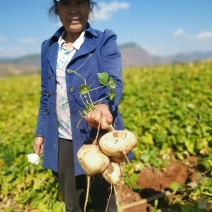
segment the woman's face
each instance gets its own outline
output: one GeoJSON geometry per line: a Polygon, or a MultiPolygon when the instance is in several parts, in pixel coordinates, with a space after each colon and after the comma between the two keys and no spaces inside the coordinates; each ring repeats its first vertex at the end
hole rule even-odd
{"type": "Polygon", "coordinates": [[[63,25],[68,33],[79,34],[83,31],[87,23],[90,11],[90,5],[88,4],[88,0],[60,0],[57,4],[58,10],[58,14],[63,25]]]}

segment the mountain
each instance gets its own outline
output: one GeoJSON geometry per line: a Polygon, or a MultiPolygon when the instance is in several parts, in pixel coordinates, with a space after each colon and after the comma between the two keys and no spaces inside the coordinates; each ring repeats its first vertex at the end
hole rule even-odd
{"type": "Polygon", "coordinates": [[[123,63],[123,67],[142,66],[156,65],[163,64],[169,64],[180,63],[196,61],[206,59],[212,58],[212,51],[205,52],[201,52],[183,53],[164,57],[153,55],[149,53],[138,45],[134,43],[128,43],[119,46],[122,55],[123,63]]]}
{"type": "MultiPolygon", "coordinates": [[[[163,57],[155,55],[150,54],[144,49],[135,43],[125,43],[127,44],[120,45],[119,48],[122,55],[123,68],[130,67],[141,66],[145,66],[165,64],[169,64],[180,63],[191,62],[201,60],[212,59],[212,51],[204,52],[198,52],[184,53],[163,57]]],[[[35,54],[33,55],[29,55],[18,58],[12,59],[0,59],[0,76],[9,75],[17,75],[22,74],[37,73],[40,69],[40,54],[35,54]]]]}
{"type": "Polygon", "coordinates": [[[40,66],[40,55],[38,54],[31,54],[33,55],[28,55],[21,57],[20,57],[13,59],[0,59],[0,64],[5,63],[10,64],[21,65],[25,65],[38,66],[36,67],[40,66]]]}
{"type": "Polygon", "coordinates": [[[119,47],[122,55],[122,59],[123,67],[140,66],[145,66],[159,64],[161,59],[160,57],[151,55],[145,50],[136,44],[134,43],[129,43],[121,45],[119,47]]]}
{"type": "Polygon", "coordinates": [[[12,59],[1,59],[0,62],[0,76],[16,75],[27,74],[38,73],[40,70],[40,55],[36,54],[32,54],[34,55],[29,55],[18,58],[12,59]]]}

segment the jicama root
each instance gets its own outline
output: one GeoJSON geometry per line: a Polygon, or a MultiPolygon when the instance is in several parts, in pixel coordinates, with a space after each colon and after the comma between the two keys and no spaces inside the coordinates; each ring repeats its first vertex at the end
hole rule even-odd
{"type": "Polygon", "coordinates": [[[93,144],[88,145],[84,145],[78,150],[77,157],[81,166],[85,172],[87,176],[87,187],[86,198],[84,208],[84,212],[86,212],[86,208],[88,200],[89,191],[90,185],[90,177],[96,174],[101,173],[105,180],[109,182],[113,187],[120,182],[122,178],[122,175],[120,165],[127,160],[128,160],[127,155],[132,149],[136,147],[137,143],[137,139],[134,134],[127,130],[113,130],[103,135],[99,141],[99,145],[97,145],[97,139],[99,134],[100,128],[100,122],[99,124],[97,134],[93,144]],[[111,158],[111,163],[110,161],[111,158]]]}
{"type": "Polygon", "coordinates": [[[112,156],[110,157],[110,161],[120,164],[122,164],[126,162],[127,160],[128,162],[128,158],[126,158],[126,155],[122,154],[117,156],[112,156]]]}
{"type": "Polygon", "coordinates": [[[91,176],[103,172],[108,166],[110,161],[109,157],[102,153],[97,145],[91,144],[89,145],[83,145],[79,150],[77,154],[77,159],[78,157],[79,162],[86,174],[86,175],[91,176]]]}
{"type": "Polygon", "coordinates": [[[107,169],[103,172],[102,171],[102,175],[106,181],[107,180],[112,186],[113,184],[113,186],[118,184],[121,180],[122,179],[122,175],[121,170],[119,164],[112,162],[111,161],[107,169]]]}
{"type": "Polygon", "coordinates": [[[127,154],[134,148],[137,146],[137,139],[135,135],[129,131],[127,130],[114,130],[112,131],[107,133],[103,135],[99,141],[99,145],[102,152],[108,156],[119,156],[119,157],[127,154]]]}
{"type": "Polygon", "coordinates": [[[101,173],[108,167],[110,159],[100,151],[98,146],[95,144],[91,144],[89,145],[83,145],[79,150],[77,154],[77,158],[78,158],[80,164],[85,172],[87,176],[87,185],[86,198],[84,206],[84,212],[86,212],[86,208],[88,200],[90,184],[90,177],[98,173],[101,173]]]}

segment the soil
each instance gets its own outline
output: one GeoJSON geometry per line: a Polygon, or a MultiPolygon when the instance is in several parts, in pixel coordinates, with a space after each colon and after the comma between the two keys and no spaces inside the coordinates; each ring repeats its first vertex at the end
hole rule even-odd
{"type": "Polygon", "coordinates": [[[161,205],[167,204],[167,200],[164,199],[164,194],[170,191],[170,186],[173,182],[177,182],[181,185],[184,185],[188,183],[194,182],[198,179],[198,175],[194,168],[197,163],[197,157],[191,157],[184,163],[177,161],[173,162],[164,169],[163,170],[150,167],[145,168],[139,173],[138,178],[136,184],[143,188],[137,192],[132,190],[129,186],[125,185],[117,185],[117,196],[118,200],[121,204],[123,212],[149,212],[154,206],[154,200],[157,199],[159,203],[158,206],[159,209],[161,205]],[[149,200],[151,197],[153,199],[147,202],[145,200],[149,200]],[[188,163],[190,165],[184,165],[188,163]]]}

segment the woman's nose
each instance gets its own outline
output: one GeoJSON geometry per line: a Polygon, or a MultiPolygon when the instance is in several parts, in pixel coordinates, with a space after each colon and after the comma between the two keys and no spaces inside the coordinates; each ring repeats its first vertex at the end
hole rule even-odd
{"type": "Polygon", "coordinates": [[[69,13],[72,14],[77,14],[78,12],[78,10],[76,6],[72,5],[69,7],[69,13]]]}

